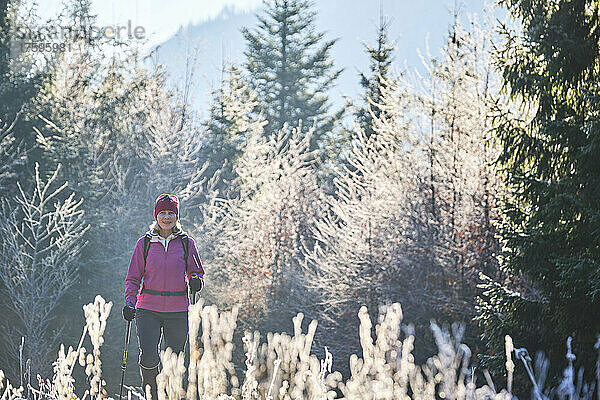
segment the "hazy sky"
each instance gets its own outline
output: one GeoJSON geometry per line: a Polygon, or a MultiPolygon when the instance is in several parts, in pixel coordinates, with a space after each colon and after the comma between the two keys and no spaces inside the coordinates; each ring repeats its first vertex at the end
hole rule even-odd
{"type": "MultiPolygon", "coordinates": [[[[255,10],[259,8],[262,2],[261,0],[177,0],[169,2],[162,0],[92,0],[92,12],[97,15],[97,25],[102,26],[120,24],[125,25],[130,19],[134,26],[140,25],[145,28],[149,40],[148,47],[162,43],[178,31],[179,27],[189,24],[198,24],[216,17],[226,7],[231,7],[238,12],[255,10]]],[[[46,17],[56,15],[61,9],[62,0],[41,0],[38,9],[41,16],[46,17]]]]}
{"type": "MultiPolygon", "coordinates": [[[[168,3],[162,0],[92,0],[92,12],[97,15],[97,22],[99,26],[125,24],[130,21],[135,25],[139,25],[145,28],[149,40],[148,47],[161,43],[176,33],[180,27],[190,24],[196,25],[215,18],[220,14],[224,7],[231,7],[234,12],[253,11],[258,11],[263,0],[176,0],[168,3]]],[[[357,12],[357,17],[363,17],[365,8],[374,9],[377,13],[382,5],[384,12],[403,22],[414,23],[428,27],[434,34],[448,26],[444,13],[455,3],[462,4],[466,10],[480,12],[483,7],[484,0],[363,0],[360,8],[357,12]]],[[[44,0],[39,2],[38,7],[39,12],[42,17],[49,17],[57,14],[61,8],[62,0],[44,0]]],[[[343,0],[315,0],[316,8],[331,8],[322,6],[323,3],[338,3],[340,8],[345,8],[347,2],[343,0]]],[[[370,19],[372,15],[367,15],[366,23],[376,23],[370,19]]],[[[346,14],[351,10],[345,9],[346,14]]],[[[329,20],[335,22],[334,18],[329,20]]]]}
{"type": "MultiPolygon", "coordinates": [[[[96,23],[99,27],[131,24],[143,27],[148,41],[142,49],[148,50],[157,45],[161,46],[157,60],[166,65],[174,84],[181,83],[185,64],[186,46],[199,47],[201,51],[197,67],[198,73],[192,97],[200,113],[207,109],[209,99],[208,92],[221,77],[220,68],[224,58],[237,63],[243,61],[244,41],[240,32],[241,23],[251,28],[258,22],[253,14],[261,12],[262,0],[178,0],[167,3],[163,0],[92,0],[92,12],[97,15],[96,23]],[[179,43],[183,36],[188,43],[179,43]],[[190,37],[187,32],[197,32],[190,37]]],[[[386,16],[390,17],[389,38],[396,43],[395,66],[400,69],[420,68],[419,52],[424,52],[428,43],[433,55],[438,55],[452,21],[450,10],[456,5],[466,14],[481,14],[489,0],[313,0],[314,9],[317,13],[316,25],[318,31],[325,32],[325,39],[338,39],[332,53],[337,68],[345,68],[332,95],[333,102],[340,106],[344,104],[344,96],[357,97],[360,90],[358,72],[367,70],[369,59],[364,53],[363,42],[373,43],[376,38],[376,28],[381,8],[386,16]]],[[[62,0],[40,0],[39,13],[43,18],[57,14],[61,8],[62,0]]]]}

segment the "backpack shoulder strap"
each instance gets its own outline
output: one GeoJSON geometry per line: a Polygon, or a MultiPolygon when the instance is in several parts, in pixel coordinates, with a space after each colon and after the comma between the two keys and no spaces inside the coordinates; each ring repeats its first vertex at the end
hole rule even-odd
{"type": "Polygon", "coordinates": [[[185,269],[187,275],[188,265],[189,243],[189,236],[186,234],[184,234],[180,236],[181,239],[184,252],[185,268],[185,269]]]}
{"type": "Polygon", "coordinates": [[[150,244],[151,237],[147,232],[144,237],[143,257],[144,259],[144,268],[145,268],[150,244]]]}

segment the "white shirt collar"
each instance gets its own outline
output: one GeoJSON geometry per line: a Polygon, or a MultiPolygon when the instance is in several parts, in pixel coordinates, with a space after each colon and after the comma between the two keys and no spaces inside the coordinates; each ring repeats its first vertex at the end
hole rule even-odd
{"type": "Polygon", "coordinates": [[[169,242],[169,241],[177,237],[172,233],[166,238],[164,238],[158,234],[152,234],[152,236],[150,240],[150,242],[161,242],[166,250],[169,242]]]}

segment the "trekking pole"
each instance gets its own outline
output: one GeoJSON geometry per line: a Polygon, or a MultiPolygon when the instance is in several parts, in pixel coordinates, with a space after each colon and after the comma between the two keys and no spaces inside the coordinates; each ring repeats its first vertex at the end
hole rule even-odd
{"type": "Polygon", "coordinates": [[[121,381],[120,386],[120,391],[119,400],[123,400],[122,395],[123,388],[124,382],[124,377],[126,369],[127,352],[128,350],[129,341],[130,333],[131,321],[127,321],[127,325],[125,341],[123,358],[123,362],[121,367],[122,371],[121,381]]]}

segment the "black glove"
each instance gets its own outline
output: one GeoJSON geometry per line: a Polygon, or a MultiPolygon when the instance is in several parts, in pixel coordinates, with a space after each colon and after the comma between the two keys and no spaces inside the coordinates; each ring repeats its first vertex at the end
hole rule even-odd
{"type": "Polygon", "coordinates": [[[189,286],[191,291],[194,292],[198,292],[202,289],[203,285],[203,282],[202,278],[195,273],[193,273],[190,277],[189,282],[189,286]]]}
{"type": "Polygon", "coordinates": [[[123,307],[122,312],[123,318],[127,321],[131,321],[134,319],[136,310],[133,304],[134,303],[128,303],[123,307]]]}

